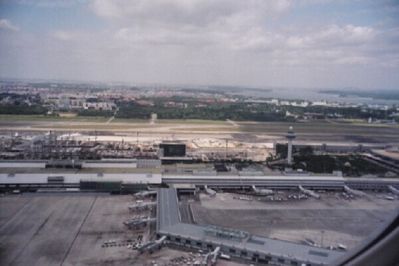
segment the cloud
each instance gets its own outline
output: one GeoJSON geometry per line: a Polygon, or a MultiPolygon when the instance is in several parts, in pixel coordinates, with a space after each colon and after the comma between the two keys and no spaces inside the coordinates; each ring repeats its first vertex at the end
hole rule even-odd
{"type": "Polygon", "coordinates": [[[360,44],[365,43],[371,40],[375,35],[374,29],[370,27],[356,26],[350,24],[342,27],[336,25],[332,25],[328,27],[328,28],[324,30],[316,37],[316,41],[332,44],[360,44]]]}
{"type": "Polygon", "coordinates": [[[0,19],[0,30],[15,31],[19,31],[19,27],[16,26],[12,24],[9,20],[5,19],[0,19]]]}
{"type": "MultiPolygon", "coordinates": [[[[241,53],[259,53],[263,55],[267,54],[272,57],[289,57],[296,53],[296,57],[309,58],[316,58],[321,61],[324,55],[328,63],[334,62],[331,57],[350,56],[356,54],[356,58],[362,47],[371,47],[375,45],[375,36],[378,32],[370,27],[355,26],[350,24],[341,26],[333,25],[326,26],[322,28],[314,28],[305,30],[299,29],[288,31],[269,30],[259,24],[255,24],[249,27],[230,27],[225,25],[213,26],[206,28],[185,28],[185,30],[163,31],[159,35],[148,30],[144,31],[124,28],[123,33],[131,36],[142,37],[148,34],[146,38],[141,38],[142,42],[148,41],[152,44],[156,44],[167,45],[169,41],[175,44],[187,45],[194,44],[198,46],[203,46],[223,49],[241,53]]],[[[358,60],[359,64],[364,61],[358,60]]]]}
{"type": "Polygon", "coordinates": [[[263,15],[271,15],[282,12],[288,9],[292,2],[288,0],[262,1],[264,0],[248,0],[244,1],[238,0],[192,0],[188,1],[184,0],[154,0],[150,1],[144,0],[93,0],[90,5],[92,9],[98,16],[112,20],[127,21],[138,21],[142,24],[153,23],[159,23],[176,24],[181,23],[197,25],[204,25],[215,22],[218,20],[228,19],[238,15],[250,15],[257,18],[263,15]]]}
{"type": "Polygon", "coordinates": [[[68,31],[58,30],[53,33],[53,37],[57,39],[62,41],[66,41],[74,39],[76,34],[74,32],[68,31]]]}
{"type": "Polygon", "coordinates": [[[3,0],[6,1],[14,1],[21,5],[36,6],[36,7],[47,8],[66,8],[79,5],[86,3],[86,0],[3,0]]]}
{"type": "Polygon", "coordinates": [[[147,28],[144,30],[140,28],[134,27],[127,27],[118,29],[113,36],[115,40],[121,43],[126,43],[132,46],[149,46],[147,47],[156,46],[185,46],[193,48],[196,47],[201,47],[212,44],[212,40],[208,38],[210,36],[207,34],[201,34],[201,31],[196,28],[189,27],[183,27],[174,30],[169,28],[147,28]]]}
{"type": "MultiPolygon", "coordinates": [[[[321,62],[325,59],[327,64],[336,62],[342,64],[346,62],[362,64],[367,61],[358,58],[366,58],[356,48],[372,44],[377,32],[373,27],[348,24],[344,25],[331,24],[316,28],[305,29],[294,26],[292,30],[284,30],[280,27],[276,27],[274,22],[294,7],[293,1],[287,0],[268,1],[258,0],[194,0],[190,1],[180,0],[93,0],[90,4],[92,11],[98,16],[109,21],[114,28],[113,38],[120,45],[128,49],[134,49],[138,47],[146,47],[153,50],[157,46],[179,46],[183,49],[216,50],[230,51],[234,53],[260,53],[260,57],[267,55],[274,62],[293,64],[321,62]],[[354,60],[338,60],[341,55],[354,60]]],[[[325,1],[302,1],[306,4],[324,3],[325,1]]]]}
{"type": "MultiPolygon", "coordinates": [[[[58,23],[58,27],[51,28],[47,31],[38,30],[27,39],[22,36],[30,32],[24,30],[0,39],[0,58],[10,63],[5,67],[0,66],[0,73],[10,73],[13,69],[22,73],[34,73],[39,77],[45,75],[70,79],[77,78],[82,79],[145,82],[220,84],[303,86],[309,85],[332,86],[336,85],[357,86],[391,82],[390,86],[399,79],[396,74],[399,64],[399,28],[388,28],[386,24],[370,23],[365,19],[351,18],[352,13],[341,14],[345,19],[337,18],[334,12],[322,14],[309,21],[304,15],[314,6],[330,4],[332,0],[279,0],[273,1],[257,0],[87,0],[87,6],[83,5],[85,18],[90,22],[101,22],[93,27],[80,27],[70,23],[58,23]]],[[[51,2],[40,0],[21,0],[30,5],[52,6],[51,2]]],[[[54,1],[54,5],[65,6],[66,1],[54,1]]],[[[78,24],[85,26],[85,19],[80,19],[78,24]]],[[[346,1],[339,0],[341,5],[346,5],[346,1]]]]}
{"type": "MultiPolygon", "coordinates": [[[[115,31],[114,36],[118,42],[129,42],[132,46],[143,45],[160,45],[191,46],[196,49],[219,45],[224,46],[236,38],[248,32],[255,34],[257,27],[269,19],[277,17],[289,9],[292,1],[286,0],[267,1],[259,0],[193,0],[189,1],[181,0],[155,0],[151,1],[141,0],[93,0],[90,4],[91,10],[99,17],[108,21],[115,31]]],[[[257,44],[234,43],[235,48],[242,46],[253,46],[257,44]]]]}
{"type": "MultiPolygon", "coordinates": [[[[179,54],[185,54],[188,60],[198,60],[197,56],[213,54],[217,57],[223,57],[223,60],[228,60],[232,57],[251,57],[253,61],[260,60],[266,62],[271,66],[304,66],[309,67],[323,65],[365,65],[373,62],[376,66],[384,62],[385,66],[394,65],[398,62],[394,59],[398,52],[394,45],[387,42],[387,34],[371,27],[355,26],[351,24],[340,26],[334,24],[323,27],[282,31],[270,30],[257,24],[248,28],[234,27],[226,27],[226,24],[216,24],[201,27],[183,24],[175,27],[130,26],[112,29],[100,32],[70,31],[56,31],[52,35],[56,40],[70,43],[69,49],[81,57],[88,58],[81,51],[85,51],[89,54],[97,53],[98,57],[117,58],[121,52],[128,58],[136,55],[137,51],[156,54],[160,53],[166,57],[179,54]]],[[[208,57],[204,56],[201,61],[208,57]]],[[[393,32],[389,33],[394,36],[393,32]]]]}

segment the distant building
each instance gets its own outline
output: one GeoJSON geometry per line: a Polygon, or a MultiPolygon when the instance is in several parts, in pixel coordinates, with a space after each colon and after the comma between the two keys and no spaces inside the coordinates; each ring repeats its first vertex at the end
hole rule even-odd
{"type": "Polygon", "coordinates": [[[85,99],[84,98],[70,97],[69,100],[69,105],[70,109],[81,109],[83,108],[85,103],[85,99]]]}
{"type": "Polygon", "coordinates": [[[146,100],[138,100],[135,102],[139,105],[144,106],[154,106],[154,102],[146,100]]]}
{"type": "Polygon", "coordinates": [[[115,109],[116,107],[115,103],[111,102],[86,102],[84,105],[84,109],[90,110],[107,111],[111,111],[115,109]]]}
{"type": "Polygon", "coordinates": [[[315,106],[328,106],[328,105],[327,101],[323,101],[325,100],[321,101],[316,101],[312,102],[312,105],[315,106]]]}

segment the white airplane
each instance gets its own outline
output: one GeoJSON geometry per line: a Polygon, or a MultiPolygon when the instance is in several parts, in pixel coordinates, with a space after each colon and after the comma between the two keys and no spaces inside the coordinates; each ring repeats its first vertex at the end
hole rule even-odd
{"type": "Polygon", "coordinates": [[[207,253],[204,258],[203,263],[205,265],[209,265],[209,262],[211,265],[215,265],[218,257],[220,256],[220,247],[216,247],[214,251],[207,253]]]}
{"type": "Polygon", "coordinates": [[[134,196],[139,197],[145,197],[153,195],[156,195],[157,193],[157,191],[153,190],[155,191],[149,190],[151,191],[141,191],[134,194],[134,196]]]}
{"type": "Polygon", "coordinates": [[[353,189],[345,185],[344,188],[344,189],[346,193],[361,197],[367,196],[367,194],[361,191],[353,189]]]}
{"type": "Polygon", "coordinates": [[[270,195],[274,194],[273,190],[269,189],[259,189],[255,187],[257,186],[252,186],[253,191],[257,194],[262,195],[270,195]]]}
{"type": "Polygon", "coordinates": [[[215,190],[208,188],[206,184],[204,187],[206,193],[212,197],[213,197],[217,194],[215,190]]]}
{"type": "Polygon", "coordinates": [[[395,199],[394,197],[390,196],[385,196],[384,198],[387,200],[391,200],[391,201],[395,199]]]}
{"type": "Polygon", "coordinates": [[[301,185],[297,188],[299,188],[301,192],[305,194],[314,198],[319,199],[320,197],[320,195],[315,192],[311,190],[310,190],[303,188],[301,185]]]}
{"type": "Polygon", "coordinates": [[[138,210],[146,210],[151,208],[152,207],[156,205],[156,202],[138,202],[137,204],[133,204],[128,207],[129,209],[129,210],[133,211],[138,210]]]}
{"type": "Polygon", "coordinates": [[[394,194],[399,195],[399,190],[395,188],[395,187],[390,185],[389,187],[388,185],[389,190],[394,194]]]}

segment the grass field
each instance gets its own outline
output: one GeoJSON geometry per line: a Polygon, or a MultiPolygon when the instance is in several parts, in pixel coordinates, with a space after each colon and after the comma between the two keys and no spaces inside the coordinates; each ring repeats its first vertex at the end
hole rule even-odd
{"type": "MultiPolygon", "coordinates": [[[[64,121],[73,122],[96,122],[100,123],[105,122],[110,119],[106,117],[84,116],[66,117],[61,117],[38,115],[0,115],[0,121],[24,121],[29,122],[33,121],[56,122],[60,122],[64,121]]],[[[222,120],[208,120],[184,119],[180,120],[174,119],[159,119],[154,123],[159,124],[202,124],[221,125],[225,125],[226,122],[222,120]]],[[[130,123],[149,123],[149,119],[132,119],[114,118],[109,124],[130,123]]]]}
{"type": "Polygon", "coordinates": [[[87,116],[65,117],[46,116],[44,115],[6,115],[2,114],[1,116],[0,114],[0,121],[45,121],[47,122],[52,121],[56,122],[57,121],[77,121],[84,122],[88,121],[99,122],[104,122],[108,120],[108,118],[102,117],[87,116]]]}

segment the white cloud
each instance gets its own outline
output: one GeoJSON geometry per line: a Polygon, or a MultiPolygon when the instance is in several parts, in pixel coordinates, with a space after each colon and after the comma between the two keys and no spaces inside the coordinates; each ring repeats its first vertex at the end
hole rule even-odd
{"type": "MultiPolygon", "coordinates": [[[[373,62],[378,66],[381,56],[380,52],[369,53],[376,46],[381,47],[382,43],[377,45],[375,35],[380,33],[374,29],[367,27],[359,27],[351,25],[338,26],[332,25],[321,28],[292,31],[269,31],[256,24],[248,29],[237,27],[230,28],[220,24],[203,27],[182,24],[174,27],[129,26],[101,32],[67,31],[58,31],[53,33],[53,37],[60,41],[67,41],[71,43],[71,49],[76,53],[80,50],[90,50],[90,54],[96,52],[102,57],[111,58],[122,51],[128,57],[140,50],[144,50],[154,54],[160,53],[167,57],[179,54],[189,54],[194,61],[198,59],[192,54],[213,54],[223,57],[223,60],[229,60],[225,56],[242,57],[251,56],[254,61],[263,60],[271,65],[282,66],[299,66],[332,65],[336,64],[343,65],[363,65],[373,62]]],[[[386,59],[383,64],[387,65],[386,59]]]]}
{"type": "Polygon", "coordinates": [[[3,29],[1,30],[15,31],[19,31],[19,27],[16,26],[12,24],[9,20],[5,19],[0,19],[0,30],[3,29]]]}
{"type": "Polygon", "coordinates": [[[75,33],[66,31],[58,30],[60,31],[55,31],[53,34],[53,36],[57,39],[64,41],[66,41],[70,40],[74,38],[74,34],[75,33]]]}
{"type": "Polygon", "coordinates": [[[348,25],[329,25],[318,28],[303,29],[294,26],[292,31],[285,31],[275,27],[270,27],[270,21],[288,12],[293,5],[293,1],[287,0],[268,1],[258,0],[194,0],[190,1],[182,0],[93,0],[90,6],[95,14],[109,21],[115,27],[113,36],[115,41],[126,48],[134,49],[138,47],[146,47],[150,49],[161,49],[154,46],[179,46],[185,50],[189,49],[196,50],[200,49],[230,51],[236,53],[259,53],[263,56],[267,55],[272,61],[281,64],[286,62],[300,64],[320,62],[327,59],[325,63],[343,62],[363,64],[366,60],[338,60],[340,56],[351,58],[364,58],[354,47],[365,46],[369,45],[374,39],[376,32],[372,27],[348,25]],[[295,60],[291,57],[295,56],[295,60]]]}
{"type": "Polygon", "coordinates": [[[20,4],[24,5],[35,6],[45,8],[64,8],[71,7],[73,6],[82,4],[86,2],[86,0],[7,0],[10,1],[14,1],[20,4]]]}
{"type": "MultiPolygon", "coordinates": [[[[291,19],[296,7],[305,8],[332,0],[303,0],[299,3],[289,0],[142,0],[88,0],[90,14],[103,21],[103,28],[86,29],[72,28],[57,29],[35,36],[28,40],[13,38],[8,39],[0,37],[0,56],[9,58],[9,67],[3,68],[3,72],[12,70],[12,64],[18,64],[14,69],[22,71],[32,65],[31,70],[39,75],[59,74],[65,78],[72,78],[143,82],[198,83],[238,84],[260,86],[269,84],[304,86],[308,84],[316,84],[322,86],[331,86],[338,84],[349,86],[367,83],[363,76],[378,75],[382,70],[393,73],[399,68],[399,29],[386,29],[382,26],[361,24],[339,20],[318,21],[314,23],[296,23],[301,20],[298,14],[296,19],[291,19]],[[353,78],[349,75],[352,70],[353,78]]],[[[64,1],[56,1],[62,6],[64,1]]],[[[22,31],[15,35],[26,34],[22,31]]],[[[374,80],[382,80],[378,76],[374,80]]]]}
{"type": "Polygon", "coordinates": [[[356,65],[361,64],[363,65],[371,62],[372,60],[371,58],[364,56],[351,56],[349,57],[340,57],[335,60],[335,63],[340,64],[352,64],[356,65]]]}
{"type": "Polygon", "coordinates": [[[350,24],[342,27],[336,25],[332,25],[315,36],[315,41],[333,44],[337,43],[340,44],[361,44],[370,41],[375,35],[373,28],[369,27],[355,26],[350,24]]]}
{"type": "Polygon", "coordinates": [[[271,15],[282,12],[288,9],[291,4],[291,0],[276,0],[272,1],[254,0],[248,0],[244,1],[238,0],[192,0],[188,1],[184,0],[154,0],[150,1],[146,0],[93,0],[91,3],[91,8],[98,16],[113,20],[126,21],[139,21],[140,24],[155,23],[159,23],[176,24],[181,23],[198,25],[202,25],[216,22],[218,20],[230,18],[238,14],[247,15],[258,18],[264,15],[271,15]]]}

